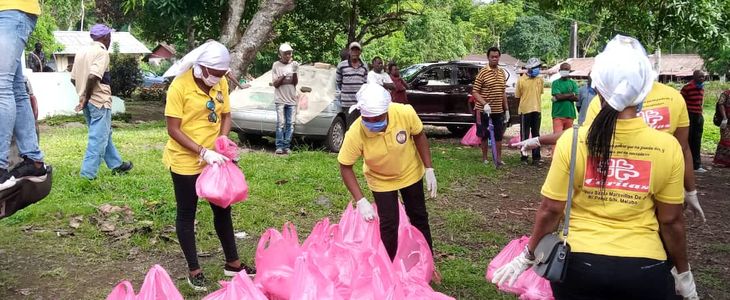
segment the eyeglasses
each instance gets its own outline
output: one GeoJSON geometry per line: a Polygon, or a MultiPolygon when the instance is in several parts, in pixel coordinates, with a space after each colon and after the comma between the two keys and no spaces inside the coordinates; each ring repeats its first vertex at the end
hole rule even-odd
{"type": "Polygon", "coordinates": [[[213,123],[217,123],[218,119],[218,117],[215,111],[216,106],[215,103],[211,97],[206,103],[206,108],[211,111],[208,116],[208,118],[209,122],[213,123]]]}

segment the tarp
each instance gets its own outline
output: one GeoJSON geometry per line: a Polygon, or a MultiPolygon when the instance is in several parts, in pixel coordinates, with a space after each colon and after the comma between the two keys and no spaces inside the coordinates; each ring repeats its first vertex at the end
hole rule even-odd
{"type": "MultiPolygon", "coordinates": [[[[32,87],[38,103],[38,115],[40,120],[57,115],[73,115],[77,113],[73,110],[78,104],[79,98],[73,85],[70,80],[70,73],[66,72],[45,72],[37,73],[26,70],[25,75],[28,79],[32,87]]],[[[124,101],[117,97],[112,97],[112,114],[121,113],[125,111],[124,101]]]]}
{"type": "MultiPolygon", "coordinates": [[[[298,68],[298,76],[297,93],[301,94],[301,87],[308,87],[312,89],[311,93],[306,93],[307,105],[300,105],[297,111],[296,120],[296,124],[305,124],[313,119],[328,106],[335,99],[335,84],[336,68],[328,64],[318,63],[312,65],[303,65],[298,68]]],[[[231,99],[231,109],[236,110],[257,109],[275,111],[274,94],[274,88],[272,84],[272,73],[270,71],[247,83],[252,87],[245,89],[240,89],[236,90],[230,95],[231,99]]]]}

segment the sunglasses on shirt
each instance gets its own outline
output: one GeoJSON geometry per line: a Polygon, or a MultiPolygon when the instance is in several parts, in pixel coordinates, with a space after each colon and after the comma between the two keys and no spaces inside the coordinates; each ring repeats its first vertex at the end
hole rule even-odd
{"type": "MultiPolygon", "coordinates": [[[[208,116],[208,118],[209,122],[213,123],[217,123],[218,121],[218,116],[215,111],[216,107],[215,101],[211,97],[206,103],[206,108],[211,111],[208,116]]],[[[223,100],[216,100],[220,103],[223,103],[223,100]]]]}

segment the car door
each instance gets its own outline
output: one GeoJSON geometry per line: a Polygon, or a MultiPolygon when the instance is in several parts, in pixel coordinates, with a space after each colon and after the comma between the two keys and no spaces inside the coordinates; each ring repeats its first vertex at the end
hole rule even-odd
{"type": "Polygon", "coordinates": [[[450,100],[454,93],[455,84],[454,79],[455,75],[453,66],[448,64],[439,64],[426,67],[415,78],[411,83],[411,88],[408,92],[408,101],[414,108],[424,122],[431,121],[438,121],[439,118],[452,109],[449,104],[450,100]]]}
{"type": "Polygon", "coordinates": [[[471,93],[474,82],[481,68],[479,65],[467,64],[456,66],[456,89],[453,98],[452,111],[455,113],[472,115],[474,105],[468,102],[468,98],[471,93]]]}

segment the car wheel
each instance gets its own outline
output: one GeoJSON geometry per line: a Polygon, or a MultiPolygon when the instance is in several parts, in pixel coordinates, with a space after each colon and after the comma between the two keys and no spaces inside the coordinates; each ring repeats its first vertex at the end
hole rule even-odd
{"type": "Polygon", "coordinates": [[[447,128],[453,135],[462,136],[468,131],[470,127],[465,125],[451,125],[447,126],[447,128]]]}
{"type": "Polygon", "coordinates": [[[249,134],[241,132],[237,132],[238,137],[241,144],[256,145],[262,144],[264,140],[262,136],[259,135],[249,134]]]}
{"type": "Polygon", "coordinates": [[[333,121],[327,134],[326,141],[325,141],[327,149],[333,152],[339,152],[340,149],[344,140],[345,132],[346,132],[345,128],[345,124],[344,120],[340,117],[336,117],[333,121]]]}

